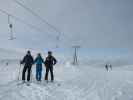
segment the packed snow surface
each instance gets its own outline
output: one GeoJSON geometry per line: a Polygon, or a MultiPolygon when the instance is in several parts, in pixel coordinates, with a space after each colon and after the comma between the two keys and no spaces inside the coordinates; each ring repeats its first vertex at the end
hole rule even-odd
{"type": "MultiPolygon", "coordinates": [[[[126,65],[121,67],[113,66],[113,70],[110,70],[108,73],[105,69],[104,66],[99,65],[99,63],[95,62],[91,65],[80,64],[76,66],[73,66],[70,62],[72,61],[66,61],[63,64],[59,63],[55,66],[54,65],[55,82],[53,83],[49,82],[48,84],[44,81],[45,67],[43,69],[43,73],[42,82],[40,83],[35,81],[35,66],[32,67],[32,80],[29,87],[25,84],[17,84],[21,82],[19,81],[18,80],[19,70],[22,71],[23,66],[20,66],[19,62],[19,58],[18,60],[13,59],[15,60],[5,60],[0,62],[0,100],[133,100],[133,65],[126,65]]],[[[18,54],[18,57],[20,58],[23,56],[18,54]]],[[[20,72],[20,74],[19,79],[21,79],[21,74],[20,72]]]]}

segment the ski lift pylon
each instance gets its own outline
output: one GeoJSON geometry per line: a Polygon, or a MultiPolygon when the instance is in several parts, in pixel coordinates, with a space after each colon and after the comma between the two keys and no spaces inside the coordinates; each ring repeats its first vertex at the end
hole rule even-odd
{"type": "Polygon", "coordinates": [[[13,25],[10,20],[10,15],[8,15],[8,23],[10,30],[10,36],[9,40],[13,40],[16,39],[13,35],[13,25]]]}

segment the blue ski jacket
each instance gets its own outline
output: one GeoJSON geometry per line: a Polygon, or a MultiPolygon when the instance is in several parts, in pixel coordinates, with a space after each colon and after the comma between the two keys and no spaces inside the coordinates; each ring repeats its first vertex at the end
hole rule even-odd
{"type": "Polygon", "coordinates": [[[37,57],[34,62],[35,63],[38,65],[42,65],[44,62],[43,58],[41,57],[37,57]]]}

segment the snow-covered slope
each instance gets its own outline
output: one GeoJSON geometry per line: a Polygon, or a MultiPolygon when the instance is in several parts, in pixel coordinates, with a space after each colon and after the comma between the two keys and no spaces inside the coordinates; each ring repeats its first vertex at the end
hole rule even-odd
{"type": "MultiPolygon", "coordinates": [[[[35,68],[33,65],[32,72],[32,82],[30,86],[25,85],[16,85],[19,83],[18,78],[19,71],[18,71],[20,66],[19,65],[17,60],[16,63],[10,63],[8,66],[1,63],[0,64],[0,100],[133,100],[133,73],[131,69],[132,69],[133,65],[122,67],[114,67],[112,71],[107,72],[104,67],[97,67],[100,65],[83,65],[75,66],[71,65],[70,61],[69,60],[65,62],[67,63],[62,64],[62,63],[57,64],[54,68],[55,76],[55,82],[53,83],[46,84],[46,82],[42,80],[42,83],[37,83],[35,80],[35,68]]],[[[43,71],[43,79],[44,77],[45,71],[43,71]]],[[[21,72],[22,70],[22,65],[21,67],[21,72]]],[[[19,78],[21,79],[21,74],[19,78]]],[[[16,53],[18,57],[19,55],[18,54],[16,53]]]]}

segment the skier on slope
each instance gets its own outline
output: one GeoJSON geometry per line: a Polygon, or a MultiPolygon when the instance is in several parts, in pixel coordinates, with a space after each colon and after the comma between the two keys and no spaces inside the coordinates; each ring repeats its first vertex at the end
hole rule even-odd
{"type": "Polygon", "coordinates": [[[50,70],[51,76],[51,82],[55,81],[54,80],[53,70],[53,66],[57,63],[57,59],[56,61],[55,57],[52,56],[52,52],[50,51],[48,51],[48,56],[46,58],[45,62],[46,70],[45,79],[48,83],[48,74],[50,70]]]}
{"type": "Polygon", "coordinates": [[[108,65],[106,63],[105,68],[108,72],[108,65]]]}
{"type": "Polygon", "coordinates": [[[109,64],[109,67],[112,71],[112,66],[113,65],[109,64]]]}
{"type": "Polygon", "coordinates": [[[108,72],[110,67],[110,70],[112,70],[112,65],[110,64],[106,64],[105,67],[108,72]]]}
{"type": "Polygon", "coordinates": [[[44,61],[40,53],[39,52],[34,62],[36,65],[36,79],[37,81],[41,81],[42,73],[42,65],[44,62],[44,61]]]}
{"type": "Polygon", "coordinates": [[[24,56],[23,61],[22,59],[21,64],[24,64],[24,66],[22,74],[22,80],[24,84],[25,82],[25,75],[26,71],[28,71],[27,76],[27,80],[29,83],[30,79],[31,69],[34,62],[32,55],[31,57],[31,52],[29,51],[28,50],[26,56],[24,56]]]}

